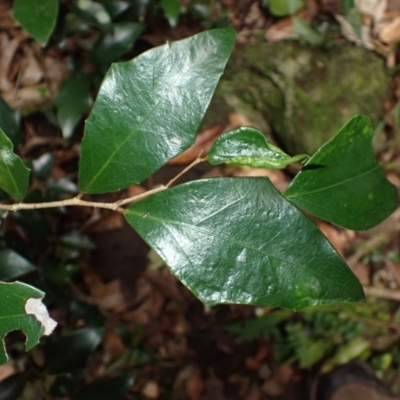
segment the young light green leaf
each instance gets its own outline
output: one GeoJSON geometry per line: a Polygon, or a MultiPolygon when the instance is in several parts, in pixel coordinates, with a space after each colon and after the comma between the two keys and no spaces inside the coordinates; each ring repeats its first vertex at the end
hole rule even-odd
{"type": "Polygon", "coordinates": [[[13,153],[13,144],[10,140],[0,128],[0,187],[11,195],[19,199],[23,198],[27,192],[28,188],[29,175],[30,171],[19,157],[13,153]]]}
{"type": "Polygon", "coordinates": [[[268,7],[270,11],[274,16],[281,17],[292,15],[296,13],[304,7],[304,0],[263,0],[264,4],[268,7]]]}
{"type": "Polygon", "coordinates": [[[88,77],[82,74],[74,74],[63,81],[57,94],[54,100],[54,102],[57,108],[57,118],[62,131],[63,137],[68,140],[72,135],[76,126],[81,118],[84,112],[87,111],[91,104],[90,85],[88,77]]]}
{"type": "Polygon", "coordinates": [[[207,161],[214,165],[223,163],[230,164],[248,166],[257,168],[282,169],[295,162],[302,162],[310,157],[306,155],[299,155],[291,157],[275,146],[268,142],[263,134],[257,129],[250,127],[243,127],[225,133],[216,139],[207,156],[207,161]]]}
{"type": "Polygon", "coordinates": [[[187,149],[194,141],[196,132],[233,47],[236,33],[231,29],[217,29],[198,34],[190,38],[152,49],[131,61],[112,65],[104,80],[92,111],[86,123],[81,155],[79,173],[79,183],[81,190],[90,193],[102,193],[122,189],[132,184],[139,183],[156,171],[169,160],[187,149]]]}
{"type": "Polygon", "coordinates": [[[289,201],[320,218],[349,229],[358,230],[365,230],[373,227],[383,221],[396,209],[398,204],[396,188],[387,180],[383,169],[375,160],[372,147],[373,129],[371,121],[368,117],[360,115],[354,117],[329,141],[324,145],[312,156],[303,169],[295,178],[284,194],[289,201]]]}
{"type": "Polygon", "coordinates": [[[103,33],[96,42],[91,52],[91,57],[93,61],[99,64],[109,64],[116,60],[130,49],[143,31],[144,25],[140,23],[128,22],[120,22],[112,25],[111,30],[103,33]]]}
{"type": "Polygon", "coordinates": [[[189,182],[149,197],[131,206],[125,214],[127,221],[164,260],[174,274],[205,304],[234,303],[297,309],[313,305],[343,301],[362,301],[364,297],[362,287],[349,268],[314,224],[282,196],[267,178],[217,178],[189,182]]]}
{"type": "MultiPolygon", "coordinates": [[[[56,326],[56,322],[50,318],[46,309],[42,301],[44,294],[37,289],[20,282],[8,283],[0,282],[0,316],[1,320],[0,329],[0,339],[4,341],[4,337],[11,331],[16,330],[22,330],[26,336],[26,349],[28,350],[37,345],[41,336],[50,334],[56,326]]],[[[0,346],[0,364],[7,363],[7,357],[4,347],[0,346]]]]}
{"type": "Polygon", "coordinates": [[[26,259],[19,254],[14,251],[10,249],[5,249],[0,251],[0,280],[11,280],[16,278],[20,276],[35,270],[36,266],[31,263],[26,259]]]}
{"type": "Polygon", "coordinates": [[[46,44],[55,26],[57,18],[59,4],[59,0],[15,0],[13,6],[13,18],[20,23],[23,29],[31,36],[43,46],[46,44]]]}

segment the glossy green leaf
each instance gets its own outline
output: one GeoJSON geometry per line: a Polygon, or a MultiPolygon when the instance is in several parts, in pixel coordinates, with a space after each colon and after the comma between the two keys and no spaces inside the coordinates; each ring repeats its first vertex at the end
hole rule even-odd
{"type": "Polygon", "coordinates": [[[144,25],[140,23],[128,22],[120,22],[112,25],[112,30],[103,33],[93,47],[91,54],[91,57],[93,61],[99,64],[109,64],[116,60],[130,49],[143,31],[144,25]]]}
{"type": "Polygon", "coordinates": [[[372,147],[373,128],[370,119],[362,115],[354,117],[328,142],[319,149],[306,164],[302,171],[297,175],[285,192],[285,197],[297,206],[302,208],[320,218],[349,229],[358,230],[365,230],[371,228],[384,220],[396,209],[398,204],[396,188],[387,180],[383,169],[375,160],[372,147]]]}
{"type": "Polygon", "coordinates": [[[63,81],[57,94],[54,101],[57,108],[57,118],[64,138],[69,139],[72,135],[76,126],[80,120],[84,112],[87,111],[91,104],[90,83],[88,77],[82,74],[75,74],[63,81]]]}
{"type": "MultiPolygon", "coordinates": [[[[20,282],[8,283],[0,282],[0,316],[1,320],[0,329],[0,339],[4,340],[5,335],[9,332],[15,330],[22,330],[26,336],[26,349],[28,350],[37,345],[41,336],[50,334],[53,330],[56,324],[48,315],[47,311],[41,300],[45,294],[37,289],[20,282]]],[[[0,346],[0,364],[7,362],[7,356],[3,346],[0,346]]]]}
{"type": "Polygon", "coordinates": [[[161,0],[160,4],[169,23],[173,28],[177,25],[180,13],[181,8],[181,4],[180,0],[161,0]]]}
{"type": "Polygon", "coordinates": [[[132,184],[139,183],[152,174],[169,160],[188,148],[194,141],[197,130],[230,54],[235,40],[235,32],[231,29],[217,29],[201,33],[181,41],[170,43],[148,51],[131,61],[112,65],[104,80],[90,116],[86,122],[85,133],[83,138],[79,172],[79,183],[81,190],[91,193],[102,193],[122,189],[132,184]]]}
{"type": "Polygon", "coordinates": [[[75,398],[77,400],[120,400],[124,399],[129,390],[134,383],[134,376],[131,374],[124,374],[111,378],[101,378],[96,380],[90,384],[82,388],[78,393],[75,398]]]}
{"type": "Polygon", "coordinates": [[[13,144],[10,140],[0,128],[0,187],[8,193],[13,196],[20,199],[26,195],[28,188],[30,171],[19,157],[13,153],[13,144]]]}
{"type": "Polygon", "coordinates": [[[268,142],[263,134],[257,129],[250,127],[243,127],[225,133],[216,139],[207,156],[207,161],[214,165],[222,163],[247,166],[259,168],[280,169],[284,168],[293,163],[300,162],[310,157],[306,155],[299,155],[291,157],[275,146],[268,142]]]}
{"type": "Polygon", "coordinates": [[[69,372],[73,370],[84,366],[88,358],[101,342],[102,338],[103,330],[98,328],[86,328],[84,329],[76,330],[69,334],[52,338],[48,342],[45,347],[45,368],[51,373],[60,373],[69,372]]]}
{"type": "Polygon", "coordinates": [[[266,4],[270,11],[274,16],[281,17],[295,14],[304,7],[304,0],[263,0],[265,5],[266,4]]]}
{"type": "Polygon", "coordinates": [[[36,267],[26,259],[19,254],[14,251],[10,249],[5,249],[0,251],[0,280],[11,280],[16,278],[27,273],[34,271],[36,267]]]}
{"type": "Polygon", "coordinates": [[[19,125],[20,127],[20,112],[9,107],[2,97],[0,97],[0,127],[13,143],[14,146],[17,146],[19,144],[21,137],[20,130],[19,125]]]}
{"type": "Polygon", "coordinates": [[[155,194],[131,206],[125,214],[127,220],[153,249],[162,257],[173,273],[205,304],[236,303],[297,309],[312,305],[342,301],[362,301],[364,297],[362,287],[345,263],[315,225],[281,195],[267,178],[218,178],[190,182],[155,194]]]}
{"type": "Polygon", "coordinates": [[[57,18],[59,4],[59,0],[15,0],[13,6],[13,18],[20,23],[23,29],[31,36],[43,46],[46,44],[55,26],[57,18]]]}

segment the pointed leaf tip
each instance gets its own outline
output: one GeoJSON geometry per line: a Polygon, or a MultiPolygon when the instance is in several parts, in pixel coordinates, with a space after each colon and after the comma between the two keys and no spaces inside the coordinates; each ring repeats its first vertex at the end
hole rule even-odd
{"type": "Polygon", "coordinates": [[[294,179],[284,194],[289,201],[301,208],[320,218],[345,228],[356,230],[364,230],[372,228],[384,220],[396,209],[398,204],[396,187],[387,180],[383,168],[376,162],[372,148],[373,128],[371,120],[367,117],[362,115],[357,115],[347,122],[333,138],[325,144],[311,157],[302,170],[294,179]]]}
{"type": "Polygon", "coordinates": [[[82,190],[89,193],[103,193],[117,190],[139,183],[152,174],[168,161],[188,148],[194,141],[197,130],[204,115],[234,45],[235,33],[233,29],[217,29],[204,32],[187,39],[171,43],[149,50],[131,61],[113,64],[105,77],[92,111],[86,122],[79,171],[79,185],[82,190]]]}

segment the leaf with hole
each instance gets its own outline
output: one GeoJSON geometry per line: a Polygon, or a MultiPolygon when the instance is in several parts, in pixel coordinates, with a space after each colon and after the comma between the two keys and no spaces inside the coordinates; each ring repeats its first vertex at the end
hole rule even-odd
{"type": "MultiPolygon", "coordinates": [[[[50,318],[45,307],[42,302],[43,292],[30,286],[20,282],[8,283],[0,282],[0,316],[1,320],[0,329],[0,339],[4,340],[5,335],[11,331],[16,330],[22,330],[26,336],[26,349],[28,350],[37,345],[41,336],[48,335],[52,332],[56,325],[55,321],[50,318]]],[[[7,362],[7,356],[3,346],[0,346],[0,364],[7,362]]]]}
{"type": "Polygon", "coordinates": [[[23,198],[26,194],[28,190],[29,177],[30,171],[19,157],[13,153],[13,144],[10,140],[0,128],[0,187],[11,195],[19,199],[23,198]]]}
{"type": "Polygon", "coordinates": [[[210,306],[221,303],[234,303],[297,309],[313,305],[344,301],[361,301],[365,298],[361,285],[345,263],[316,226],[278,192],[267,178],[217,178],[190,182],[155,194],[131,206],[125,215],[128,222],[161,257],[173,272],[201,301],[210,306]]]}
{"type": "Polygon", "coordinates": [[[365,230],[377,225],[389,216],[398,207],[397,190],[387,179],[383,169],[375,160],[372,147],[373,129],[371,121],[368,117],[360,115],[354,117],[342,127],[340,131],[314,154],[295,178],[287,189],[284,194],[289,201],[301,208],[320,218],[346,228],[356,230],[365,230]]]}
{"type": "Polygon", "coordinates": [[[102,193],[118,190],[141,182],[156,171],[168,161],[188,148],[194,141],[197,130],[208,106],[217,83],[232,50],[236,33],[231,29],[217,29],[198,34],[190,38],[149,50],[131,61],[112,65],[103,82],[91,113],[86,123],[82,147],[79,171],[79,187],[86,193],[102,193]]]}
{"type": "Polygon", "coordinates": [[[304,154],[291,157],[275,146],[268,142],[263,134],[255,128],[249,127],[242,127],[222,134],[214,143],[207,156],[207,161],[215,165],[223,163],[261,168],[278,169],[286,168],[289,165],[296,162],[302,162],[310,157],[304,154]]]}

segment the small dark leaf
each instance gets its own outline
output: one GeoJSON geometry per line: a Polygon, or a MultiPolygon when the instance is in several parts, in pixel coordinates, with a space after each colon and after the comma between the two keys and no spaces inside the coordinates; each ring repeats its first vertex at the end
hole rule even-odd
{"type": "Polygon", "coordinates": [[[102,338],[102,330],[95,328],[87,328],[83,329],[77,330],[67,335],[51,338],[45,346],[45,351],[46,361],[45,365],[47,370],[51,373],[58,373],[69,372],[75,369],[83,367],[87,360],[87,359],[100,343],[102,338]]]}
{"type": "Polygon", "coordinates": [[[20,141],[21,137],[19,125],[20,125],[20,114],[18,110],[15,110],[9,107],[7,103],[0,96],[0,127],[3,131],[13,143],[14,147],[18,145],[20,141]]]}
{"type": "Polygon", "coordinates": [[[20,276],[30,272],[36,269],[35,265],[32,264],[27,260],[19,254],[10,249],[5,249],[0,252],[0,280],[4,280],[6,281],[14,279],[20,276]]]}
{"type": "Polygon", "coordinates": [[[396,188],[387,180],[383,169],[375,160],[372,147],[373,128],[370,119],[360,115],[353,118],[328,142],[319,149],[306,164],[302,171],[297,175],[284,194],[289,201],[320,218],[346,228],[356,230],[364,230],[374,227],[385,219],[396,209],[398,204],[396,188]]]}
{"type": "Polygon", "coordinates": [[[13,196],[19,199],[23,198],[26,194],[28,189],[29,174],[30,172],[21,159],[13,153],[13,145],[11,141],[0,128],[0,187],[13,196]]]}
{"type": "Polygon", "coordinates": [[[335,302],[362,301],[364,297],[362,287],[345,263],[316,226],[278,192],[267,178],[220,178],[194,181],[155,194],[131,206],[125,214],[128,221],[167,264],[175,275],[207,305],[222,303],[236,303],[297,309],[313,305],[335,302]]]}
{"type": "Polygon", "coordinates": [[[230,54],[235,40],[235,32],[231,29],[218,29],[205,32],[184,40],[167,44],[144,53],[131,61],[112,65],[104,80],[92,111],[86,122],[79,169],[79,183],[81,190],[91,193],[102,193],[125,188],[132,184],[141,182],[178,154],[187,149],[194,141],[197,130],[230,54]]]}
{"type": "Polygon", "coordinates": [[[140,23],[128,22],[114,23],[110,32],[104,32],[95,44],[91,53],[91,57],[94,62],[100,64],[109,64],[116,60],[130,49],[143,31],[144,25],[140,23]]]}
{"type": "Polygon", "coordinates": [[[248,166],[257,168],[282,169],[293,163],[302,161],[310,157],[306,155],[299,155],[291,157],[275,146],[268,142],[263,134],[255,128],[249,127],[242,127],[222,134],[214,143],[207,156],[207,161],[214,165],[222,163],[248,166]]]}
{"type": "Polygon", "coordinates": [[[80,120],[84,112],[87,111],[91,104],[90,83],[88,77],[82,74],[75,74],[63,81],[54,101],[57,108],[57,119],[62,131],[63,137],[68,140],[72,135],[76,126],[80,120]]]}
{"type": "Polygon", "coordinates": [[[16,373],[4,379],[0,383],[0,400],[12,400],[19,399],[21,394],[28,379],[27,373],[16,373]]]}
{"type": "Polygon", "coordinates": [[[102,378],[97,380],[86,386],[79,392],[75,398],[75,400],[120,400],[124,399],[126,394],[134,383],[134,378],[133,374],[124,374],[111,378],[102,378]]]}

